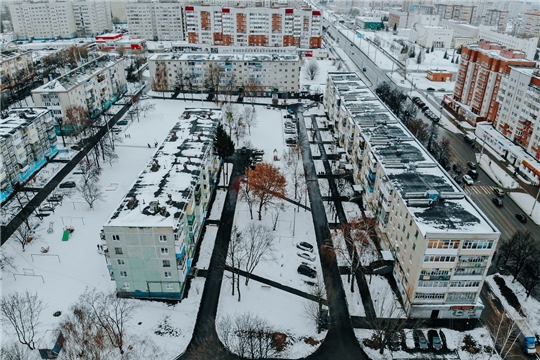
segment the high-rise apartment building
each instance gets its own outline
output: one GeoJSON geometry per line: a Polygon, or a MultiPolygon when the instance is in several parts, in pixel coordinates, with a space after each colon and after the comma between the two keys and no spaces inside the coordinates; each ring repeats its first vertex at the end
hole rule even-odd
{"type": "Polygon", "coordinates": [[[22,185],[57,153],[57,138],[54,127],[55,122],[51,112],[45,107],[11,109],[2,115],[0,122],[0,200],[4,201],[13,190],[14,186],[18,184],[22,185]]]}
{"type": "Polygon", "coordinates": [[[211,196],[218,182],[219,159],[213,152],[212,142],[217,124],[221,120],[222,112],[218,109],[188,109],[181,116],[181,121],[175,125],[118,207],[103,226],[101,237],[104,246],[106,263],[119,296],[143,298],[181,299],[188,275],[193,275],[193,258],[209,209],[211,196]]]}
{"type": "Polygon", "coordinates": [[[525,148],[530,155],[540,160],[540,69],[536,68],[524,68],[511,66],[510,71],[503,76],[497,100],[498,104],[498,112],[493,126],[506,137],[525,148]]]}
{"type": "Polygon", "coordinates": [[[508,20],[508,11],[504,10],[494,9],[488,9],[485,14],[483,18],[483,25],[496,27],[500,31],[505,31],[508,20]]]}
{"type": "Polygon", "coordinates": [[[112,28],[112,21],[110,4],[108,1],[88,0],[74,0],[72,4],[73,12],[78,36],[84,37],[85,36],[94,36],[112,28]]]}
{"type": "Polygon", "coordinates": [[[75,19],[71,2],[23,2],[10,4],[9,6],[13,27],[16,34],[19,39],[28,39],[33,38],[37,40],[43,39],[72,38],[76,36],[77,29],[75,19]]]}
{"type": "Polygon", "coordinates": [[[185,23],[187,40],[191,43],[198,43],[218,45],[261,46],[294,46],[304,48],[320,48],[322,44],[322,14],[320,10],[285,8],[225,7],[213,5],[209,6],[185,6],[185,23]]]}
{"type": "Polygon", "coordinates": [[[523,51],[527,59],[534,59],[539,38],[537,37],[531,37],[527,38],[515,36],[493,30],[493,27],[483,26],[485,25],[479,25],[478,39],[482,39],[491,42],[497,43],[504,47],[511,49],[523,51]]]}
{"type": "Polygon", "coordinates": [[[2,51],[0,55],[1,68],[0,72],[1,90],[3,91],[7,89],[12,88],[17,84],[23,83],[31,80],[34,76],[34,69],[33,65],[32,52],[6,51],[2,51]]]}
{"type": "Polygon", "coordinates": [[[381,247],[392,252],[394,259],[393,275],[396,281],[407,316],[414,318],[478,318],[484,306],[479,300],[480,292],[501,234],[476,205],[421,144],[354,72],[341,73],[329,73],[324,100],[325,109],[338,137],[339,146],[345,148],[352,169],[354,182],[362,188],[361,194],[363,205],[376,217],[382,239],[381,247]]]}
{"type": "Polygon", "coordinates": [[[527,37],[540,37],[540,10],[535,12],[528,12],[524,13],[523,18],[523,35],[527,37]]]}
{"type": "Polygon", "coordinates": [[[182,3],[176,2],[131,2],[126,4],[126,15],[130,36],[139,37],[143,39],[156,41],[161,40],[184,40],[183,21],[183,12],[182,3]]]}
{"type": "Polygon", "coordinates": [[[536,62],[525,59],[525,52],[507,49],[496,43],[481,40],[476,44],[467,44],[462,47],[461,60],[458,71],[456,84],[454,89],[453,98],[445,97],[445,102],[455,110],[465,119],[473,125],[481,121],[487,121],[494,122],[498,111],[497,97],[503,75],[510,71],[510,66],[534,67],[536,62]]]}
{"type": "Polygon", "coordinates": [[[447,19],[459,21],[464,22],[471,24],[476,24],[478,16],[478,7],[475,5],[460,5],[441,3],[443,4],[434,4],[441,19],[447,19]]]}

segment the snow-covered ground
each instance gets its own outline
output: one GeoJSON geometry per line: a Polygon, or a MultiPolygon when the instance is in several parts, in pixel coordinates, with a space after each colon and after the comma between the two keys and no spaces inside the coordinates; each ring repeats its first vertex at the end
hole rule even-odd
{"type": "Polygon", "coordinates": [[[507,170],[503,169],[496,163],[492,162],[487,154],[481,155],[476,153],[476,158],[477,162],[482,169],[492,180],[496,182],[502,187],[508,189],[514,189],[519,187],[519,184],[508,174],[507,170]]]}
{"type": "Polygon", "coordinates": [[[391,318],[406,318],[405,313],[390,286],[387,279],[379,275],[369,275],[366,276],[375,311],[378,317],[391,318]]]}
{"type": "Polygon", "coordinates": [[[526,193],[511,192],[507,194],[523,211],[535,224],[540,225],[540,202],[534,197],[526,193]],[[534,204],[534,209],[532,208],[534,204]],[[531,210],[533,211],[531,214],[531,210]]]}

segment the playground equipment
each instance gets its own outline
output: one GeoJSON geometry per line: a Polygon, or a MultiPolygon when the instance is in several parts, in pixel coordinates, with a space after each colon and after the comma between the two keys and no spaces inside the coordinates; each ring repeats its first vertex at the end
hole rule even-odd
{"type": "Polygon", "coordinates": [[[45,247],[41,247],[41,253],[48,253],[50,248],[49,246],[45,247]]]}
{"type": "Polygon", "coordinates": [[[74,231],[74,228],[71,226],[67,227],[65,227],[63,232],[62,241],[68,241],[70,236],[74,231]]]}
{"type": "Polygon", "coordinates": [[[53,225],[54,227],[54,223],[52,220],[49,224],[49,227],[47,231],[49,234],[54,232],[53,225]]]}

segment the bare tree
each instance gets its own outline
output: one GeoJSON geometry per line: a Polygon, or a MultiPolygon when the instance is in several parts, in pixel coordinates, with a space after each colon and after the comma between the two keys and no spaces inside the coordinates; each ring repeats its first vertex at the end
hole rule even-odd
{"type": "Polygon", "coordinates": [[[403,123],[407,128],[413,120],[416,120],[417,116],[418,109],[416,105],[411,101],[407,100],[405,103],[403,110],[401,111],[400,118],[403,123]]]}
{"type": "Polygon", "coordinates": [[[82,183],[86,184],[93,181],[98,181],[101,174],[101,167],[96,166],[94,162],[86,158],[81,160],[81,161],[78,165],[79,172],[81,173],[82,183]]]}
{"type": "Polygon", "coordinates": [[[169,91],[169,87],[167,69],[166,63],[164,61],[156,62],[156,70],[154,76],[152,80],[152,89],[157,92],[162,92],[163,99],[165,96],[165,91],[169,91]]]}
{"type": "Polygon", "coordinates": [[[511,239],[503,241],[499,249],[500,254],[499,261],[505,266],[509,268],[514,277],[513,282],[516,280],[527,263],[532,260],[540,258],[540,246],[529,231],[517,231],[512,237],[511,239]]]}
{"type": "Polygon", "coordinates": [[[94,207],[94,203],[98,200],[102,200],[104,198],[104,194],[101,188],[96,181],[88,181],[77,185],[76,189],[84,200],[87,202],[91,209],[95,208],[94,207]]]}
{"type": "Polygon", "coordinates": [[[227,264],[231,269],[231,273],[232,287],[231,285],[232,296],[235,296],[235,290],[238,296],[238,301],[241,301],[241,296],[239,274],[235,269],[240,269],[243,261],[243,256],[244,254],[241,248],[242,244],[242,240],[241,239],[242,235],[235,225],[231,233],[231,237],[227,254],[227,264]]]}
{"type": "Polygon", "coordinates": [[[414,120],[410,121],[407,127],[412,134],[422,143],[426,143],[426,142],[428,138],[428,125],[418,118],[417,120],[414,120]]]}
{"type": "Polygon", "coordinates": [[[285,211],[285,205],[283,201],[278,201],[277,203],[273,204],[272,205],[270,209],[272,218],[272,230],[274,231],[276,230],[279,219],[280,214],[285,211]]]}
{"type": "Polygon", "coordinates": [[[286,180],[279,168],[271,164],[263,162],[256,165],[255,169],[248,168],[246,172],[246,180],[250,189],[253,193],[259,204],[258,213],[258,219],[262,221],[262,213],[263,209],[271,204],[275,197],[282,198],[285,196],[286,180]]]}
{"type": "MultiPolygon", "coordinates": [[[[14,258],[15,257],[6,255],[4,251],[0,248],[0,275],[4,272],[12,272],[16,271],[16,266],[14,263],[14,258]]],[[[2,278],[0,277],[0,281],[2,278]]]]}
{"type": "MultiPolygon", "coordinates": [[[[268,261],[273,259],[274,253],[274,237],[272,231],[262,224],[249,223],[249,225],[244,229],[240,238],[241,242],[240,250],[244,253],[242,257],[243,261],[242,262],[244,269],[250,276],[254,271],[261,261],[268,261]]],[[[245,284],[247,287],[249,280],[249,276],[246,276],[245,284]]]]}
{"type": "Polygon", "coordinates": [[[485,324],[492,338],[494,345],[499,349],[501,354],[506,353],[512,348],[513,344],[512,340],[514,336],[514,332],[517,330],[519,331],[515,323],[509,316],[506,311],[501,312],[495,312],[495,316],[491,319],[487,320],[485,324]]]}
{"type": "Polygon", "coordinates": [[[240,199],[245,201],[248,206],[248,207],[250,214],[251,220],[253,220],[253,207],[256,202],[256,199],[254,195],[250,190],[249,184],[247,182],[243,182],[243,183],[240,190],[240,199]]]}
{"type": "Polygon", "coordinates": [[[34,340],[36,333],[36,328],[40,323],[40,315],[43,309],[43,304],[36,294],[30,294],[27,290],[24,294],[14,293],[7,295],[4,294],[0,302],[0,312],[2,316],[2,323],[5,325],[10,325],[14,331],[20,343],[27,346],[31,350],[35,350],[35,345],[34,340]]]}
{"type": "Polygon", "coordinates": [[[233,360],[237,359],[237,356],[231,353],[231,352],[224,348],[223,344],[220,342],[218,337],[214,330],[214,324],[212,321],[212,326],[210,331],[206,331],[207,335],[203,340],[199,341],[196,347],[192,350],[190,354],[190,358],[194,360],[206,360],[210,359],[217,360],[233,360]]]}
{"type": "Polygon", "coordinates": [[[407,319],[404,317],[399,319],[398,317],[402,312],[392,294],[388,296],[381,297],[376,303],[374,307],[374,311],[366,311],[367,320],[374,331],[374,334],[372,340],[376,348],[378,348],[380,355],[384,353],[385,348],[390,342],[394,334],[404,329],[407,324],[407,319]],[[395,318],[391,321],[387,320],[390,318],[395,318]]]}
{"type": "Polygon", "coordinates": [[[250,100],[250,101],[254,107],[255,98],[261,94],[262,94],[263,90],[264,90],[259,80],[255,78],[251,78],[248,82],[244,84],[244,93],[250,100]]]}
{"type": "Polygon", "coordinates": [[[27,347],[21,344],[16,343],[12,343],[8,344],[4,343],[0,351],[0,358],[7,360],[36,360],[40,358],[37,353],[31,350],[27,347]]]}
{"type": "Polygon", "coordinates": [[[526,297],[528,298],[533,292],[536,289],[540,286],[540,267],[538,262],[538,258],[534,259],[529,259],[525,264],[523,271],[521,271],[518,278],[520,282],[526,290],[526,297]]]}
{"type": "Polygon", "coordinates": [[[310,288],[310,294],[317,300],[315,301],[308,300],[305,304],[304,308],[306,317],[314,323],[317,329],[317,333],[321,333],[321,312],[323,309],[323,305],[326,301],[327,295],[325,286],[323,280],[319,277],[310,288]]]}
{"type": "Polygon", "coordinates": [[[116,50],[120,57],[124,57],[126,51],[126,47],[123,45],[121,45],[117,47],[116,50]]]}
{"type": "Polygon", "coordinates": [[[216,330],[224,346],[234,353],[242,358],[256,359],[276,357],[280,352],[274,346],[274,336],[275,330],[270,326],[266,320],[250,313],[246,313],[232,317],[225,317],[216,323],[216,330]]]}
{"type": "Polygon", "coordinates": [[[320,70],[319,64],[318,64],[316,59],[311,59],[308,63],[305,68],[306,78],[309,80],[314,80],[317,76],[319,74],[320,70]]]}
{"type": "Polygon", "coordinates": [[[210,62],[207,66],[205,73],[204,84],[206,89],[210,92],[214,92],[215,94],[219,94],[219,88],[223,78],[224,70],[220,66],[213,62],[210,62]]]}
{"type": "Polygon", "coordinates": [[[244,121],[244,123],[247,127],[249,132],[249,135],[251,135],[251,128],[257,126],[258,121],[257,120],[257,111],[256,113],[255,107],[244,107],[242,117],[244,121]]]}
{"type": "Polygon", "coordinates": [[[34,229],[38,222],[33,218],[28,217],[28,221],[22,224],[16,229],[12,235],[12,239],[13,239],[22,246],[23,253],[25,251],[25,247],[33,240],[38,236],[35,233],[34,229]]]}

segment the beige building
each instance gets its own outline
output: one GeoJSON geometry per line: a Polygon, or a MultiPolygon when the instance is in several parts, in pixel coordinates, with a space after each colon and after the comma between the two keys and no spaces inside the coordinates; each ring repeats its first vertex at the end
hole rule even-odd
{"type": "Polygon", "coordinates": [[[185,5],[185,15],[186,39],[191,43],[199,43],[228,46],[232,45],[247,46],[294,46],[304,48],[320,48],[322,44],[322,14],[320,10],[288,8],[240,7],[224,7],[215,5],[205,6],[197,6],[185,5]]]}
{"type": "Polygon", "coordinates": [[[533,37],[540,38],[540,10],[535,12],[528,12],[524,13],[523,18],[524,18],[523,22],[524,36],[529,37],[533,37]]]}
{"type": "Polygon", "coordinates": [[[1,67],[0,79],[2,91],[6,90],[15,86],[18,83],[30,81],[34,76],[34,70],[33,65],[32,52],[4,51],[0,53],[1,67]]]}
{"type": "Polygon", "coordinates": [[[114,21],[115,20],[116,20],[121,23],[127,23],[126,5],[126,1],[120,0],[111,0],[110,3],[111,15],[114,21]]]}
{"type": "Polygon", "coordinates": [[[9,6],[13,27],[18,39],[28,39],[33,38],[37,40],[41,39],[72,38],[76,36],[77,29],[75,19],[71,2],[23,2],[19,3],[12,3],[9,6]]]}
{"type": "Polygon", "coordinates": [[[454,20],[471,24],[476,24],[478,16],[478,6],[474,5],[444,3],[434,4],[437,10],[437,14],[443,19],[447,19],[454,20]]]}
{"type": "Polygon", "coordinates": [[[483,25],[496,27],[498,31],[505,31],[508,20],[508,11],[494,8],[492,9],[488,9],[483,17],[483,25]]]}
{"type": "Polygon", "coordinates": [[[130,2],[126,4],[126,15],[128,26],[130,36],[154,41],[169,40],[184,40],[182,7],[182,3],[176,2],[130,2]]]}
{"type": "Polygon", "coordinates": [[[155,54],[149,58],[149,69],[154,91],[171,91],[176,87],[184,87],[184,90],[208,90],[205,85],[206,78],[213,72],[210,68],[220,69],[219,82],[220,92],[229,90],[237,92],[239,88],[253,85],[259,89],[258,92],[271,92],[276,89],[281,92],[297,92],[300,86],[301,66],[300,58],[296,53],[284,54],[263,54],[255,53],[233,54],[181,53],[175,54],[169,53],[167,54],[155,54]]]}
{"type": "Polygon", "coordinates": [[[112,21],[110,4],[108,1],[86,0],[73,0],[72,7],[78,36],[82,37],[87,36],[94,36],[108,30],[112,29],[112,21]]]}
{"type": "Polygon", "coordinates": [[[361,190],[363,205],[377,220],[382,239],[381,247],[392,252],[394,259],[393,273],[407,316],[414,318],[478,318],[484,306],[479,297],[500,233],[462,189],[368,87],[355,72],[328,73],[324,104],[330,123],[334,126],[340,147],[344,148],[353,172],[353,179],[361,190]]]}
{"type": "Polygon", "coordinates": [[[17,184],[23,184],[34,174],[50,159],[58,152],[54,118],[49,110],[43,107],[10,109],[0,120],[0,200],[4,201],[13,190],[13,186],[17,184]]]}
{"type": "MultiPolygon", "coordinates": [[[[35,104],[39,106],[45,106],[49,108],[58,122],[62,122],[66,116],[66,111],[70,106],[77,105],[81,106],[89,112],[91,118],[97,117],[106,110],[127,91],[127,83],[125,77],[123,58],[117,59],[104,55],[86,63],[79,67],[69,71],[64,75],[51,81],[44,85],[32,90],[32,96],[35,104]]],[[[78,130],[66,128],[66,132],[78,130]]]]}

